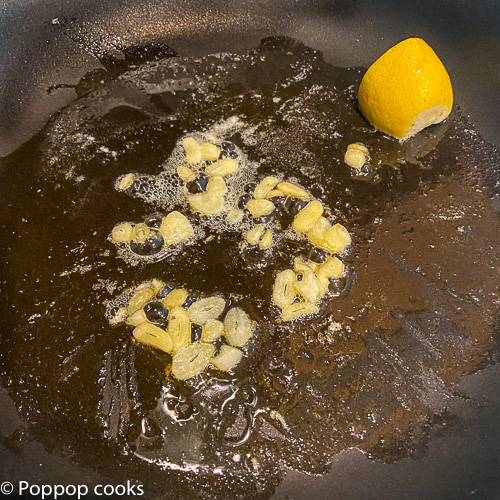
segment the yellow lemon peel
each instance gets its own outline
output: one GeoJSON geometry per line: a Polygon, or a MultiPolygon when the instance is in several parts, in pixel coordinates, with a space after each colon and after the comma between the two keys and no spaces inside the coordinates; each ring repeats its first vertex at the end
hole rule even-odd
{"type": "Polygon", "coordinates": [[[359,109],[375,128],[398,139],[405,139],[414,135],[428,126],[439,123],[449,116],[453,103],[453,93],[450,78],[443,64],[429,45],[421,38],[409,38],[399,43],[387,51],[368,68],[361,82],[358,93],[359,109]]]}

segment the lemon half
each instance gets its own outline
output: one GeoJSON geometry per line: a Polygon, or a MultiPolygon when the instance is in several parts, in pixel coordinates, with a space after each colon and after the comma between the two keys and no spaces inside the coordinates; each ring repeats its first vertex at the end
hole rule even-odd
{"type": "Polygon", "coordinates": [[[439,123],[449,116],[453,103],[453,93],[450,78],[443,64],[429,45],[421,38],[409,38],[399,43],[387,51],[369,67],[362,80],[358,92],[359,109],[375,128],[400,140],[410,137],[430,125],[439,123]]]}

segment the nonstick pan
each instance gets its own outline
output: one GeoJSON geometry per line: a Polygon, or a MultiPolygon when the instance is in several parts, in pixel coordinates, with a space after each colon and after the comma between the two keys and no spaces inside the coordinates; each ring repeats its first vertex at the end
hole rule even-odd
{"type": "MultiPolygon", "coordinates": [[[[0,164],[2,178],[2,225],[7,232],[2,247],[1,431],[0,482],[14,485],[1,493],[15,499],[21,481],[30,485],[87,485],[90,499],[95,485],[143,484],[145,498],[498,498],[500,400],[496,389],[500,380],[498,367],[498,145],[500,12],[495,2],[5,2],[0,19],[0,164]],[[316,145],[305,144],[321,160],[319,170],[303,171],[305,183],[308,175],[330,193],[348,185],[356,196],[349,203],[360,208],[358,217],[349,209],[342,214],[359,226],[354,233],[359,244],[352,257],[356,274],[348,297],[339,308],[342,317],[355,316],[356,326],[369,318],[369,334],[363,333],[361,350],[355,334],[333,339],[350,366],[337,386],[337,404],[365,408],[387,395],[381,388],[401,385],[395,393],[402,406],[418,404],[418,419],[389,418],[378,439],[399,435],[392,444],[365,440],[357,426],[366,417],[339,409],[330,424],[337,432],[325,431],[326,421],[303,419],[308,433],[286,443],[293,451],[267,447],[271,462],[262,480],[242,480],[242,486],[223,478],[196,482],[186,472],[163,470],[134,457],[134,449],[122,444],[136,438],[113,433],[102,423],[102,389],[98,377],[109,370],[117,388],[121,373],[130,385],[131,376],[152,377],[143,354],[132,354],[126,331],[120,339],[126,347],[124,356],[113,349],[109,331],[100,351],[102,331],[84,338],[73,332],[70,321],[83,322],[77,312],[79,299],[70,295],[64,303],[67,310],[38,327],[38,294],[52,289],[42,279],[50,280],[50,260],[41,262],[41,249],[63,262],[75,262],[50,241],[91,241],[91,227],[99,231],[92,244],[104,246],[110,222],[96,200],[109,197],[109,211],[127,213],[128,207],[103,188],[124,172],[110,169],[103,184],[71,188],[78,204],[69,219],[56,220],[59,227],[50,226],[52,213],[43,202],[66,209],[64,181],[54,180],[52,170],[39,182],[61,182],[64,188],[33,193],[27,179],[50,144],[42,141],[68,111],[87,104],[101,84],[108,93],[107,84],[144,64],[179,56],[202,60],[209,53],[243,53],[256,49],[263,63],[276,56],[276,68],[282,68],[279,54],[293,52],[313,57],[308,47],[321,53],[319,71],[347,88],[352,83],[354,89],[364,68],[386,49],[408,36],[423,37],[441,57],[452,78],[457,106],[445,125],[427,131],[423,142],[404,146],[373,138],[385,166],[379,184],[348,180],[342,173],[332,180],[328,168],[330,157],[340,154],[341,147],[315,135],[316,145]],[[377,297],[365,310],[367,294],[386,295],[391,306],[377,310],[377,297]],[[357,401],[342,403],[341,389],[349,388],[357,401]],[[68,350],[57,336],[63,319],[68,350]],[[93,418],[85,403],[96,400],[93,418]],[[451,281],[441,286],[433,273],[451,281]],[[47,229],[38,227],[33,219],[36,215],[47,229]],[[72,349],[75,337],[84,349],[72,349]],[[88,383],[71,382],[88,375],[88,383]],[[343,429],[353,429],[348,440],[343,429]]],[[[300,141],[300,122],[288,138],[277,134],[253,152],[268,152],[281,167],[300,179],[301,166],[288,167],[290,156],[307,162],[300,141]]],[[[248,88],[229,87],[231,94],[218,104],[222,116],[240,91],[263,92],[282,77],[266,68],[248,88]]],[[[282,341],[280,354],[300,367],[301,375],[313,372],[304,360],[302,347],[282,341]]],[[[355,130],[369,139],[374,135],[356,113],[355,100],[346,101],[355,130]]],[[[292,419],[308,413],[317,401],[295,402],[288,408],[292,419]]],[[[102,301],[94,304],[87,322],[103,322],[102,301]]],[[[163,100],[158,107],[167,114],[175,111],[176,100],[163,100]]],[[[309,335],[317,339],[328,328],[319,322],[309,335]]],[[[68,289],[84,294],[89,290],[76,279],[68,289]]],[[[87,175],[92,172],[99,178],[107,163],[91,165],[87,175]]],[[[150,162],[158,164],[173,144],[167,144],[150,162]]],[[[316,369],[333,383],[331,369],[324,366],[316,369]]],[[[267,428],[266,444],[281,439],[267,428]]],[[[277,393],[284,403],[293,387],[277,393]]],[[[345,108],[327,108],[326,119],[345,108]]],[[[195,108],[202,124],[207,108],[195,108]]],[[[113,115],[113,126],[121,126],[122,115],[113,115]]],[[[132,207],[135,214],[145,210],[139,202],[132,207]]],[[[319,109],[311,104],[309,118],[319,109]]],[[[135,277],[150,277],[143,269],[135,277]]],[[[338,125],[344,137],[349,128],[338,125]]]]}

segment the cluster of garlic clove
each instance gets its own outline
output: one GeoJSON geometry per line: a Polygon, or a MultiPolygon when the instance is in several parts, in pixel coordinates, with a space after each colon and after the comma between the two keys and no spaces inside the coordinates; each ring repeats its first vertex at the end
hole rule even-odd
{"type": "Polygon", "coordinates": [[[350,167],[357,170],[361,170],[370,160],[370,156],[369,151],[364,144],[360,143],[352,143],[347,146],[347,150],[344,156],[344,162],[350,167]]]}
{"type": "Polygon", "coordinates": [[[299,258],[295,258],[293,269],[287,269],[277,274],[273,288],[272,302],[281,309],[281,319],[286,322],[319,312],[319,302],[327,293],[329,286],[329,280],[341,278],[344,273],[344,263],[335,256],[331,256],[324,262],[320,264],[299,258]]]}
{"type": "MultiPolygon", "coordinates": [[[[176,156],[176,174],[184,182],[181,194],[193,211],[209,217],[216,217],[225,214],[226,223],[236,226],[243,232],[245,243],[270,253],[282,234],[276,231],[280,216],[288,221],[292,215],[291,229],[306,239],[313,247],[308,260],[296,257],[292,268],[277,273],[273,287],[272,304],[280,308],[280,319],[286,322],[319,313],[320,302],[327,294],[331,280],[343,277],[345,273],[344,263],[339,259],[351,244],[351,238],[346,228],[337,222],[332,224],[330,210],[295,183],[285,181],[275,176],[264,177],[260,182],[247,184],[233,208],[227,206],[232,193],[228,193],[227,177],[238,172],[239,164],[237,147],[229,142],[214,143],[198,141],[193,137],[185,137],[181,142],[183,156],[176,156]]],[[[114,303],[110,324],[124,323],[133,327],[134,340],[172,354],[172,362],[166,370],[179,380],[186,380],[203,372],[210,366],[223,371],[230,371],[240,362],[244,354],[242,349],[254,335],[256,325],[240,307],[232,307],[226,312],[227,304],[223,297],[215,296],[194,300],[184,288],[169,287],[158,280],[150,280],[128,292],[125,302],[118,309],[114,303]]],[[[117,245],[129,245],[132,251],[156,250],[156,246],[181,244],[194,237],[194,229],[187,216],[175,211],[150,223],[120,223],[113,228],[110,238],[117,245]]],[[[132,173],[118,178],[116,188],[146,198],[164,178],[132,173]]],[[[369,154],[362,145],[351,145],[346,160],[360,162],[362,154],[365,161],[369,154]]]]}
{"type": "Polygon", "coordinates": [[[305,191],[301,192],[299,187],[288,183],[277,184],[278,189],[286,192],[287,196],[301,199],[307,202],[296,214],[292,223],[292,227],[297,233],[306,235],[308,241],[316,248],[324,252],[324,262],[319,263],[295,258],[294,269],[282,270],[276,277],[273,289],[273,304],[281,308],[281,319],[286,322],[319,312],[319,302],[327,293],[330,279],[340,279],[344,273],[344,263],[333,254],[342,254],[352,243],[349,233],[342,224],[333,224],[324,216],[325,208],[319,200],[310,200],[305,191]],[[282,184],[286,184],[285,190],[282,184]]]}
{"type": "Polygon", "coordinates": [[[232,307],[226,312],[227,301],[218,295],[194,300],[185,288],[168,286],[158,279],[147,281],[128,291],[114,301],[107,303],[109,321],[111,325],[126,324],[134,327],[133,334],[134,340],[161,350],[172,355],[171,373],[176,379],[185,380],[201,373],[209,366],[224,371],[232,371],[241,360],[244,354],[242,348],[253,338],[256,323],[239,307],[232,307]],[[195,330],[200,330],[200,337],[192,339],[195,330]],[[118,302],[122,307],[115,307],[118,302]]]}
{"type": "Polygon", "coordinates": [[[126,222],[119,223],[113,228],[109,238],[114,244],[122,246],[127,244],[132,252],[137,253],[137,249],[149,244],[148,251],[144,253],[139,252],[139,255],[153,255],[159,253],[166,247],[173,245],[180,244],[185,242],[194,236],[194,228],[187,217],[177,211],[173,211],[157,221],[156,225],[152,227],[145,222],[138,223],[126,222]]]}
{"type": "Polygon", "coordinates": [[[259,224],[254,227],[246,232],[245,237],[246,241],[251,245],[258,245],[263,250],[267,250],[272,246],[273,242],[273,230],[266,228],[265,224],[259,224]]]}
{"type": "Polygon", "coordinates": [[[187,193],[187,200],[194,211],[205,215],[214,216],[219,215],[224,212],[225,204],[225,200],[224,196],[228,190],[224,178],[236,172],[238,168],[238,160],[231,158],[220,158],[221,153],[221,149],[218,145],[207,142],[200,144],[192,137],[188,137],[182,140],[182,145],[185,151],[185,162],[191,166],[189,167],[182,165],[177,168],[177,172],[180,178],[186,183],[195,182],[197,175],[193,168],[204,171],[204,174],[208,176],[208,182],[205,188],[202,192],[191,194],[187,193]]]}
{"type": "MultiPolygon", "coordinates": [[[[309,196],[307,192],[298,186],[288,182],[283,182],[278,178],[274,176],[267,176],[260,181],[255,187],[251,195],[247,195],[247,201],[240,198],[243,209],[236,209],[230,212],[227,216],[237,221],[242,219],[245,209],[256,220],[262,220],[262,218],[272,219],[266,216],[272,216],[279,204],[289,197],[299,200],[309,200],[309,196]],[[276,200],[280,200],[279,202],[275,204],[276,200]]],[[[245,233],[245,240],[251,245],[257,245],[263,250],[269,249],[273,246],[274,240],[274,232],[264,223],[259,223],[245,233]]]]}

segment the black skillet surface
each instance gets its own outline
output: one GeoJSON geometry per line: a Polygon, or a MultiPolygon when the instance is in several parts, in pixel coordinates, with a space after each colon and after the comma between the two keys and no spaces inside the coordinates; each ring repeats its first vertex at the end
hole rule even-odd
{"type": "MultiPolygon", "coordinates": [[[[334,457],[332,472],[320,478],[312,478],[291,472],[276,492],[277,497],[309,498],[313,489],[319,498],[397,497],[432,498],[460,498],[474,493],[481,498],[495,498],[497,481],[495,464],[498,456],[495,446],[498,401],[494,389],[498,372],[494,365],[462,381],[459,389],[472,400],[452,398],[448,406],[459,421],[453,421],[449,432],[450,421],[434,430],[428,446],[411,458],[388,465],[381,462],[369,461],[356,451],[343,452],[334,457]]],[[[183,22],[174,23],[170,17],[167,25],[182,31],[162,39],[181,52],[206,53],[227,47],[233,50],[256,45],[260,36],[278,32],[291,34],[324,51],[327,59],[337,64],[352,65],[372,59],[375,55],[366,59],[360,58],[361,49],[353,50],[368,34],[362,28],[364,19],[370,18],[370,25],[397,25],[401,31],[383,39],[381,34],[373,35],[381,48],[378,52],[405,36],[417,34],[426,38],[442,57],[450,71],[457,90],[457,99],[472,116],[472,120],[483,135],[493,140],[494,121],[487,121],[495,112],[493,93],[488,101],[483,101],[483,111],[470,97],[477,79],[466,80],[467,72],[456,72],[465,76],[458,84],[453,76],[453,56],[457,45],[464,44],[466,50],[472,46],[482,53],[485,45],[494,53],[494,40],[487,43],[485,39],[495,22],[495,11],[485,8],[485,15],[481,19],[481,37],[474,38],[474,31],[467,17],[460,17],[458,7],[443,13],[442,22],[451,14],[460,32],[452,33],[441,26],[442,30],[437,33],[428,28],[404,30],[405,22],[390,22],[383,6],[374,12],[366,12],[358,4],[343,3],[331,5],[308,6],[307,10],[287,5],[275,9],[290,14],[285,20],[267,15],[269,11],[261,10],[254,25],[250,13],[233,6],[231,13],[212,6],[211,12],[198,13],[196,28],[192,23],[192,11],[188,11],[185,6],[174,11],[182,16],[183,22]],[[248,37],[243,36],[236,42],[230,41],[232,21],[248,30],[248,37]],[[326,7],[338,29],[325,31],[325,17],[320,14],[326,7]],[[205,35],[211,28],[218,33],[214,46],[207,46],[205,35]],[[336,33],[329,44],[325,43],[327,33],[336,33]],[[357,43],[353,25],[360,30],[357,43]],[[467,38],[467,33],[474,41],[464,42],[467,38]],[[190,40],[189,50],[185,40],[190,40]],[[335,47],[342,55],[335,54],[335,47]],[[481,117],[475,120],[474,113],[481,117]]],[[[61,45],[72,51],[78,42],[103,60],[101,50],[111,50],[116,57],[117,30],[112,30],[108,23],[120,26],[120,16],[115,16],[112,20],[103,13],[95,18],[97,25],[104,22],[107,29],[86,24],[82,30],[81,12],[77,9],[64,16],[60,9],[53,16],[49,11],[45,22],[34,22],[49,40],[48,47],[59,46],[55,54],[45,50],[43,55],[47,60],[37,67],[45,71],[49,61],[60,69],[56,57],[68,59],[68,52],[61,45]],[[60,25],[71,27],[61,36],[60,25]],[[115,44],[109,44],[111,34],[115,44]]],[[[91,484],[99,479],[90,470],[80,470],[57,456],[47,454],[34,442],[29,442],[21,454],[11,454],[12,437],[2,464],[2,480],[27,480],[34,484],[64,482],[91,484]],[[41,471],[36,469],[39,462],[41,471]]],[[[69,97],[67,89],[55,90],[46,98],[37,100],[37,104],[42,106],[38,115],[29,104],[28,93],[33,90],[29,74],[23,74],[27,87],[23,88],[23,81],[18,85],[9,84],[4,102],[10,111],[2,123],[11,133],[5,135],[5,144],[9,144],[8,136],[13,140],[19,127],[25,132],[30,126],[18,127],[28,115],[34,122],[42,120],[53,99],[59,101],[69,97]],[[22,96],[21,102],[28,107],[16,116],[12,88],[22,96]]],[[[136,33],[126,32],[132,40],[149,40],[145,26],[152,30],[160,20],[161,9],[152,16],[153,9],[146,12],[143,5],[140,12],[128,10],[127,27],[141,28],[136,33]],[[145,16],[150,24],[145,23],[141,16],[145,16]]],[[[56,77],[36,72],[31,81],[42,89],[62,83],[74,82],[75,78],[65,79],[64,72],[56,77]]],[[[7,16],[13,16],[6,32],[14,40],[15,19],[24,17],[26,30],[31,16],[26,13],[7,11],[7,16]]],[[[13,414],[6,405],[5,434],[9,434],[15,427],[13,414]]],[[[473,74],[488,73],[492,57],[473,74]]],[[[39,55],[39,46],[26,47],[26,54],[39,55]]],[[[3,74],[7,77],[20,78],[21,71],[3,74]]],[[[16,56],[13,60],[13,67],[21,58],[18,52],[8,51],[16,56]]],[[[421,4],[419,14],[423,23],[425,10],[421,4]]],[[[396,246],[402,242],[394,237],[391,243],[396,246]]],[[[35,70],[37,65],[27,63],[28,68],[35,70]]],[[[56,448],[55,455],[61,455],[61,450],[56,448]]],[[[16,51],[22,50],[23,46],[16,45],[16,51]]],[[[486,81],[490,86],[494,80],[490,78],[486,81]]]]}

